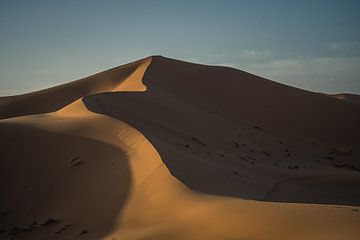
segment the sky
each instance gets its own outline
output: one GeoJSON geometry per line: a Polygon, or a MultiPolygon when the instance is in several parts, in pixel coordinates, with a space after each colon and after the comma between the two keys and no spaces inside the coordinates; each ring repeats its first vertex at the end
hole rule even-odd
{"type": "Polygon", "coordinates": [[[332,93],[360,93],[360,1],[340,0],[275,0],[195,1],[171,1],[132,0],[128,1],[54,0],[38,1],[0,0],[0,96],[19,94],[57,85],[74,80],[151,55],[159,55],[203,64],[231,66],[285,84],[317,92],[332,93]]]}

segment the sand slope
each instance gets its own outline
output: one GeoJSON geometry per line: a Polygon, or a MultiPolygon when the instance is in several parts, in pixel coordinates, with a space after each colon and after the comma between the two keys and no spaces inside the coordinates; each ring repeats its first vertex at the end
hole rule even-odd
{"type": "Polygon", "coordinates": [[[134,62],[108,70],[82,79],[58,86],[35,92],[16,96],[0,97],[0,105],[1,109],[0,114],[0,119],[18,116],[50,112],[55,111],[78,99],[89,95],[103,92],[124,91],[146,91],[146,86],[142,84],[141,80],[144,72],[152,59],[148,58],[145,59],[134,62]]]}
{"type": "Polygon", "coordinates": [[[147,87],[147,91],[142,93],[107,93],[90,96],[84,100],[90,110],[117,118],[130,124],[143,133],[155,147],[172,173],[191,188],[202,192],[261,200],[269,200],[314,203],[327,203],[353,205],[359,205],[360,193],[358,186],[360,182],[359,173],[354,167],[359,168],[360,106],[337,100],[326,95],[309,92],[286,86],[232,68],[197,65],[161,57],[154,57],[144,77],[144,83],[147,87]]]}
{"type": "Polygon", "coordinates": [[[357,105],[344,103],[330,97],[315,94],[277,84],[234,69],[195,65],[159,57],[152,57],[98,74],[72,83],[30,94],[1,99],[0,114],[4,120],[0,120],[1,150],[0,175],[2,194],[0,201],[0,239],[300,239],[357,239],[360,234],[360,208],[350,205],[359,205],[359,193],[356,187],[359,182],[357,141],[359,110],[357,105]],[[285,101],[298,107],[294,117],[281,111],[286,107],[285,101]],[[316,107],[303,108],[301,102],[311,100],[316,107]],[[301,203],[273,203],[273,199],[301,203]],[[313,202],[343,204],[339,205],[307,204],[313,202]],[[305,119],[316,117],[312,122],[299,120],[300,114],[305,119]],[[283,128],[277,123],[280,119],[288,122],[283,128]],[[314,112],[318,108],[334,112],[314,112]],[[334,116],[325,124],[319,124],[330,116],[334,116]],[[344,127],[342,132],[333,126],[344,127]],[[300,164],[308,166],[295,169],[300,164]],[[245,200],[262,199],[267,201],[245,200]]]}

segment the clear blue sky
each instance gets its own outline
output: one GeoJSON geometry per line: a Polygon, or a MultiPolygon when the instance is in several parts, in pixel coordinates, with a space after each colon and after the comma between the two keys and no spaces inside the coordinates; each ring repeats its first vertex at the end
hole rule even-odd
{"type": "Polygon", "coordinates": [[[329,93],[342,92],[360,93],[360,1],[340,0],[336,1],[308,0],[272,0],[202,1],[150,1],[108,1],[60,0],[35,1],[0,0],[0,95],[16,94],[40,89],[77,79],[149,55],[160,55],[200,63],[231,66],[287,84],[315,91],[320,91],[329,93]]]}

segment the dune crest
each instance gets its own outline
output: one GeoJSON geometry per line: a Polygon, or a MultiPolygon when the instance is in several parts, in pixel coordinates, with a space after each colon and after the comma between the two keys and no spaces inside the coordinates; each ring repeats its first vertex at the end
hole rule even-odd
{"type": "Polygon", "coordinates": [[[77,100],[65,107],[53,113],[52,114],[56,116],[71,117],[85,117],[90,115],[89,112],[84,104],[82,99],[79,99],[77,100]]]}
{"type": "Polygon", "coordinates": [[[79,80],[47,89],[31,93],[21,95],[5,97],[0,97],[0,104],[1,110],[0,115],[0,119],[9,118],[19,116],[44,113],[56,111],[76,100],[89,95],[105,92],[122,91],[145,91],[146,87],[142,82],[142,78],[147,68],[151,62],[151,56],[131,63],[108,70],[79,80]]]}

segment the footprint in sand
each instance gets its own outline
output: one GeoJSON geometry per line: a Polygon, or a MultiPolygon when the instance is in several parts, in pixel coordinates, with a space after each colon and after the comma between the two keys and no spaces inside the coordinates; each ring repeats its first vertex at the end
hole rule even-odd
{"type": "Polygon", "coordinates": [[[73,166],[77,166],[83,163],[82,159],[81,161],[80,158],[77,156],[73,157],[70,161],[71,165],[73,166]]]}
{"type": "Polygon", "coordinates": [[[253,126],[253,128],[259,130],[264,131],[264,129],[258,126],[253,126]]]}
{"type": "Polygon", "coordinates": [[[344,150],[336,148],[332,148],[329,153],[329,155],[344,157],[348,156],[348,157],[353,155],[353,151],[350,149],[346,149],[344,150]]]}
{"type": "Polygon", "coordinates": [[[71,227],[73,225],[67,224],[65,225],[60,229],[55,233],[58,234],[59,234],[71,227]]]}
{"type": "Polygon", "coordinates": [[[335,164],[334,167],[339,168],[343,168],[354,171],[360,171],[360,168],[359,168],[356,166],[352,164],[335,164]]]}
{"type": "Polygon", "coordinates": [[[268,152],[263,150],[263,151],[260,152],[268,156],[270,156],[272,155],[268,152]]]}
{"type": "Polygon", "coordinates": [[[54,224],[59,222],[59,220],[56,220],[52,218],[47,219],[43,224],[40,225],[42,226],[46,226],[54,224]]]}
{"type": "Polygon", "coordinates": [[[249,160],[244,157],[240,156],[239,155],[239,159],[243,160],[244,161],[248,162],[249,160]]]}
{"type": "Polygon", "coordinates": [[[299,169],[299,166],[295,165],[296,166],[289,166],[288,169],[296,170],[299,169]]]}
{"type": "Polygon", "coordinates": [[[240,144],[236,142],[233,142],[234,147],[239,148],[240,148],[240,144]]]}
{"type": "Polygon", "coordinates": [[[194,141],[198,144],[199,144],[203,146],[207,146],[208,145],[199,139],[195,137],[191,137],[193,141],[194,141]]]}

